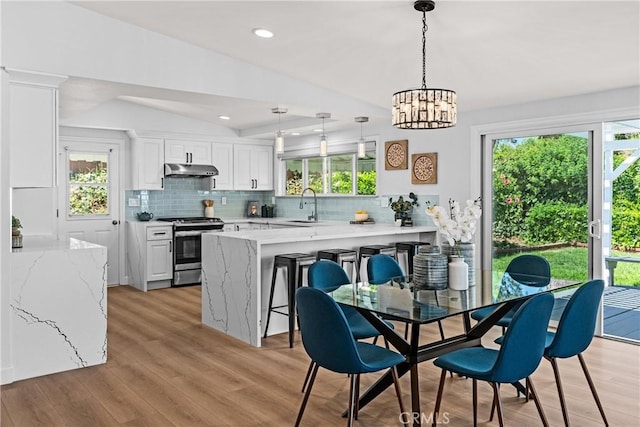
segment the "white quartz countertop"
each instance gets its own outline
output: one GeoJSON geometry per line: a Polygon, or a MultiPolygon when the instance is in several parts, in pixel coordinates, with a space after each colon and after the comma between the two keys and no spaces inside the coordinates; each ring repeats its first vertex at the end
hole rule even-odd
{"type": "Polygon", "coordinates": [[[80,240],[74,238],[70,238],[59,240],[52,236],[31,236],[25,235],[23,238],[23,248],[13,248],[11,253],[19,253],[51,251],[59,251],[82,250],[89,249],[104,248],[104,246],[99,245],[80,240]]]}
{"type": "Polygon", "coordinates": [[[278,229],[260,230],[248,230],[225,233],[214,233],[218,236],[225,238],[247,240],[252,240],[259,244],[272,244],[346,238],[355,238],[363,236],[390,235],[395,235],[436,232],[438,228],[427,226],[401,227],[388,224],[346,224],[343,222],[321,222],[301,227],[295,227],[278,229]]]}

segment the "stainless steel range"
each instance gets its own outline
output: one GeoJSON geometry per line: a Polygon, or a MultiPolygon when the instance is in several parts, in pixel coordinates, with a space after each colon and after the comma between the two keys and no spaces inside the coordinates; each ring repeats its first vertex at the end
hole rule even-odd
{"type": "Polygon", "coordinates": [[[201,283],[201,235],[203,232],[216,231],[222,231],[225,222],[218,218],[192,217],[171,217],[167,218],[157,218],[158,221],[173,222],[173,244],[174,250],[173,277],[172,286],[181,286],[199,284],[201,283]]]}

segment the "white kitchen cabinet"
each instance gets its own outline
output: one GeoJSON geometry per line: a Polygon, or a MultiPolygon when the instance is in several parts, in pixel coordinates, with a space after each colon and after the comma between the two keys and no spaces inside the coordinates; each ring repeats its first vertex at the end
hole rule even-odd
{"type": "Polygon", "coordinates": [[[172,240],[153,240],[151,241],[147,241],[147,281],[149,282],[153,281],[171,279],[173,274],[172,261],[172,240]]]}
{"type": "Polygon", "coordinates": [[[165,139],[165,162],[168,163],[191,164],[211,164],[211,142],[165,139]]]}
{"type": "Polygon", "coordinates": [[[127,221],[127,262],[129,269],[129,284],[142,291],[171,287],[173,276],[173,233],[172,226],[165,223],[154,222],[127,221]]]}
{"type": "Polygon", "coordinates": [[[215,142],[211,144],[211,150],[212,154],[211,159],[211,163],[218,169],[219,175],[203,180],[208,186],[207,190],[229,190],[233,189],[233,144],[227,143],[217,143],[215,142]]]}
{"type": "Polygon", "coordinates": [[[10,166],[10,187],[56,187],[56,170],[58,99],[57,86],[66,78],[62,76],[7,70],[9,77],[9,132],[11,159],[10,166]]]}
{"type": "Polygon", "coordinates": [[[131,168],[132,168],[130,189],[135,190],[162,190],[164,187],[164,140],[156,138],[147,138],[131,137],[131,168]]]}
{"type": "MultiPolygon", "coordinates": [[[[162,280],[171,280],[173,276],[173,250],[172,245],[173,231],[171,226],[162,225],[164,226],[150,227],[146,228],[146,244],[147,248],[146,257],[146,282],[151,282],[162,280]]],[[[147,283],[148,288],[150,283],[147,283]]]]}
{"type": "Polygon", "coordinates": [[[273,146],[234,144],[234,189],[239,190],[273,190],[273,146]]]}

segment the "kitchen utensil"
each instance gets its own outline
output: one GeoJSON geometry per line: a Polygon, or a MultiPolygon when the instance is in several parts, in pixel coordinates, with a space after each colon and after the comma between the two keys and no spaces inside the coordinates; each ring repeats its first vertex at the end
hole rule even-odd
{"type": "Polygon", "coordinates": [[[153,214],[149,212],[141,212],[137,213],[137,218],[141,221],[149,221],[153,218],[153,214]]]}
{"type": "Polygon", "coordinates": [[[206,199],[202,201],[205,206],[204,215],[207,218],[214,218],[215,213],[214,210],[214,200],[206,199]]]}

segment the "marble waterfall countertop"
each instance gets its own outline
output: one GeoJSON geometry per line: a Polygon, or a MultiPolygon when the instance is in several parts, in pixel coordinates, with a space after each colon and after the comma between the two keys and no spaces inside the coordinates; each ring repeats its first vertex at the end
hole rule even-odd
{"type": "Polygon", "coordinates": [[[10,334],[2,334],[2,345],[10,349],[11,359],[2,361],[2,384],[23,379],[105,363],[107,356],[107,248],[73,238],[58,240],[53,237],[23,236],[23,248],[13,249],[10,258],[10,276],[9,297],[3,300],[3,309],[10,313],[10,334]]]}
{"type": "MultiPolygon", "coordinates": [[[[346,224],[342,222],[321,221],[317,223],[302,223],[304,226],[287,225],[285,220],[273,221],[275,228],[229,232],[209,232],[202,235],[202,323],[256,346],[260,347],[267,313],[274,255],[297,252],[315,254],[318,250],[336,248],[353,249],[370,244],[391,244],[401,241],[421,241],[431,243],[436,241],[436,228],[424,226],[404,227],[382,224],[346,224]]],[[[284,332],[288,330],[287,316],[271,316],[268,335],[284,332]]],[[[280,275],[280,279],[275,291],[273,305],[287,305],[286,287],[280,275]]]]}

